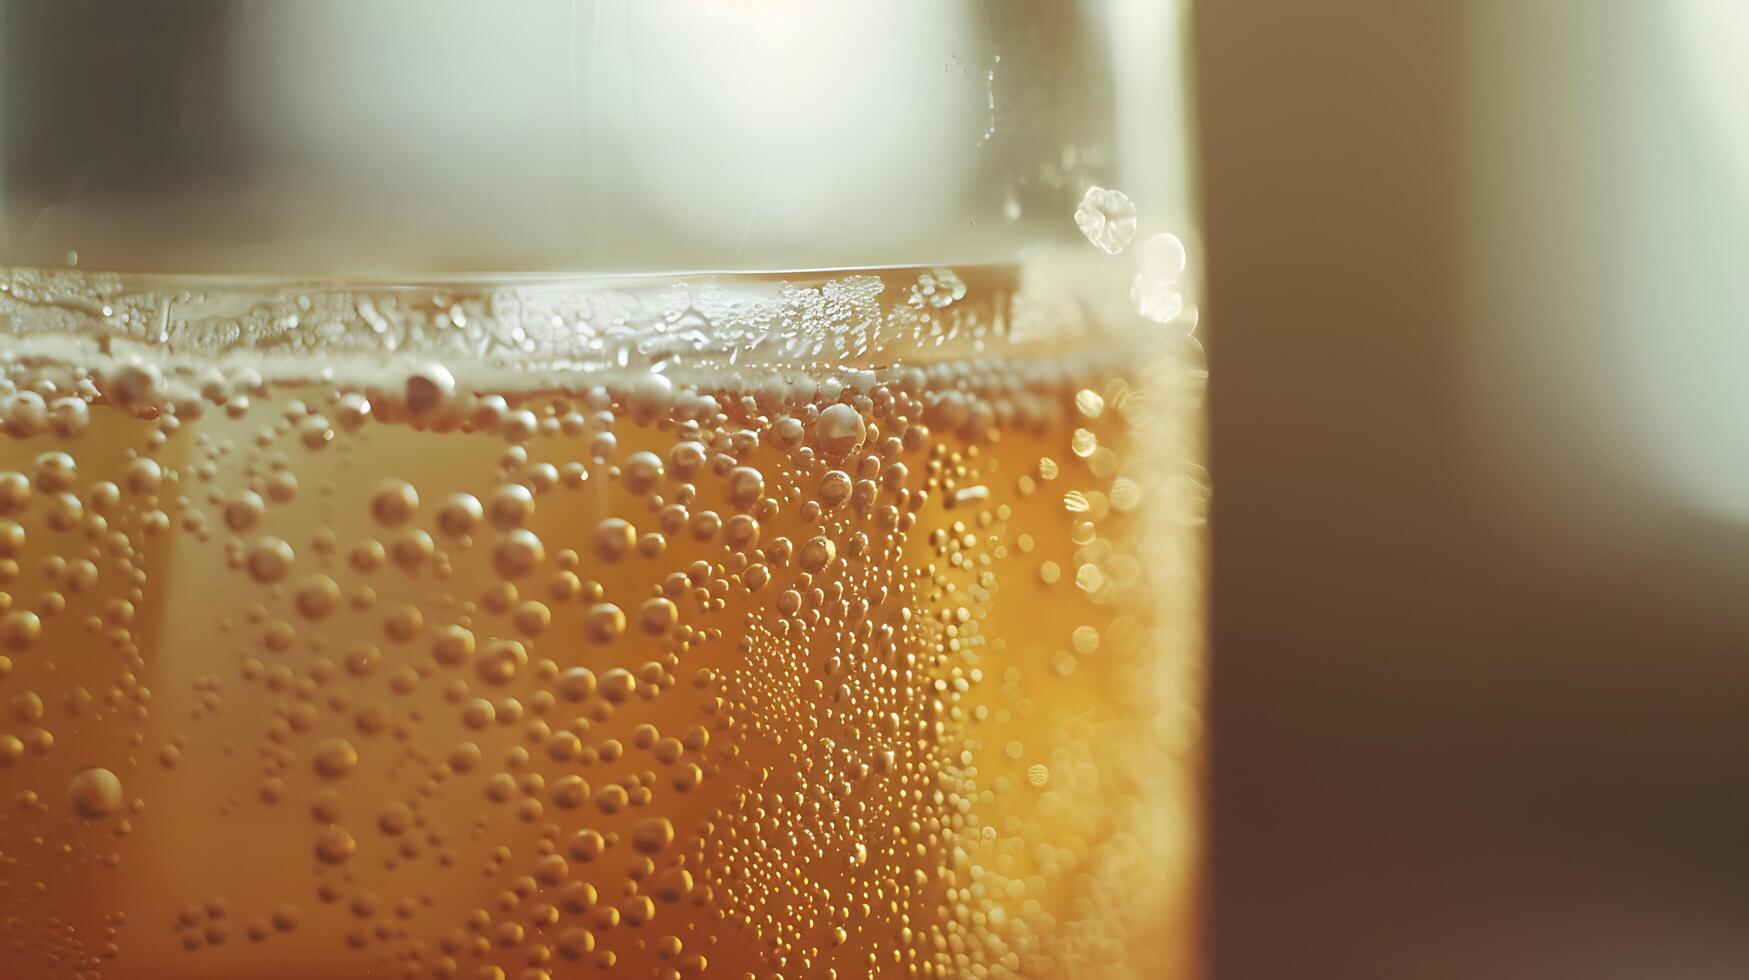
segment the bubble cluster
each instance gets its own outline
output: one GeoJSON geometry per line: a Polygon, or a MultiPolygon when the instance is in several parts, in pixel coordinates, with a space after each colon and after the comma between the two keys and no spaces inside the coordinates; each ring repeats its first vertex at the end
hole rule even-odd
{"type": "MultiPolygon", "coordinates": [[[[1132,347],[1037,356],[1009,343],[976,272],[938,269],[779,290],[763,320],[708,293],[621,348],[613,331],[581,332],[577,318],[643,308],[622,296],[474,295],[467,287],[297,294],[237,320],[180,319],[161,310],[204,301],[195,290],[136,307],[117,288],[93,294],[110,339],[57,361],[34,335],[0,356],[0,880],[0,962],[23,964],[21,976],[575,976],[1071,976],[1147,974],[1146,946],[1190,875],[1187,807],[1199,735],[1193,549],[1184,543],[1207,491],[1200,472],[1149,452],[1195,397],[1196,372],[1153,366],[1132,347]],[[382,356],[352,357],[343,344],[366,333],[382,356]]],[[[1082,230],[1108,252],[1127,245],[1136,221],[1123,196],[1101,191],[1082,230]]],[[[39,315],[56,287],[15,273],[0,293],[0,312],[39,315]]]]}

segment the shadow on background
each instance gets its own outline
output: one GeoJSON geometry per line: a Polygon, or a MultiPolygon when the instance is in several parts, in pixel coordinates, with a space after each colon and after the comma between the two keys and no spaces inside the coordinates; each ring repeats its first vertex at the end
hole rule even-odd
{"type": "MultiPolygon", "coordinates": [[[[1225,0],[1200,5],[1196,35],[1208,253],[1213,481],[1213,971],[1223,978],[1732,978],[1749,976],[1749,526],[1660,489],[1659,456],[1634,453],[1628,436],[1658,442],[1637,408],[1664,398],[1616,390],[1643,359],[1622,332],[1657,323],[1618,286],[1638,268],[1610,196],[1620,187],[1662,187],[1705,213],[1705,160],[1648,177],[1662,155],[1636,152],[1619,128],[1676,111],[1628,80],[1613,43],[1652,81],[1675,57],[1645,17],[1659,5],[1577,3],[1225,0]],[[1596,37],[1569,29],[1587,14],[1600,23],[1596,37]]],[[[1724,308],[1689,305],[1686,321],[1720,320],[1702,341],[1748,330],[1724,308]]],[[[1749,428],[1719,430],[1717,452],[1749,455],[1749,428]]],[[[1685,361],[1660,376],[1677,398],[1685,361]]],[[[1714,222],[1740,222],[1741,208],[1719,208],[1714,222]]]]}

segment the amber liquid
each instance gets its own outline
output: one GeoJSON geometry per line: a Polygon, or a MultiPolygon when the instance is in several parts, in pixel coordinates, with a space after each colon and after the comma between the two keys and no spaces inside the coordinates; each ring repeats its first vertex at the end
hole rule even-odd
{"type": "Polygon", "coordinates": [[[336,382],[211,382],[199,398],[128,399],[61,381],[0,438],[0,798],[0,952],[8,978],[198,978],[647,976],[1180,976],[1192,967],[1196,846],[1196,551],[1171,515],[1174,447],[1143,446],[1173,406],[1132,358],[1094,357],[1050,368],[993,355],[856,385],[619,381],[501,392],[410,377],[389,396],[336,382]]]}

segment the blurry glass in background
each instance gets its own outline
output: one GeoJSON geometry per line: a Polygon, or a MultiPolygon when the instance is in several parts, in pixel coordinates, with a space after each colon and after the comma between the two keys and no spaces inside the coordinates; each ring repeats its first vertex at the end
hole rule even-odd
{"type": "Polygon", "coordinates": [[[8,4],[1,9],[0,349],[0,790],[0,940],[17,977],[564,976],[583,963],[642,976],[1191,976],[1198,971],[1202,645],[1201,365],[1178,3],[529,2],[294,2],[8,4]]]}

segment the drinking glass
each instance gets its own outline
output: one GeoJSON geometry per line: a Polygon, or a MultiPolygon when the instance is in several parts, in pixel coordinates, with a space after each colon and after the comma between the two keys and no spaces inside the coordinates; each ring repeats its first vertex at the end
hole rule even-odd
{"type": "Polygon", "coordinates": [[[1203,589],[1199,265],[1183,109],[1182,3],[1042,0],[587,0],[490,4],[449,0],[86,2],[0,7],[0,963],[15,978],[687,977],[1185,977],[1198,973],[1203,589]]]}

